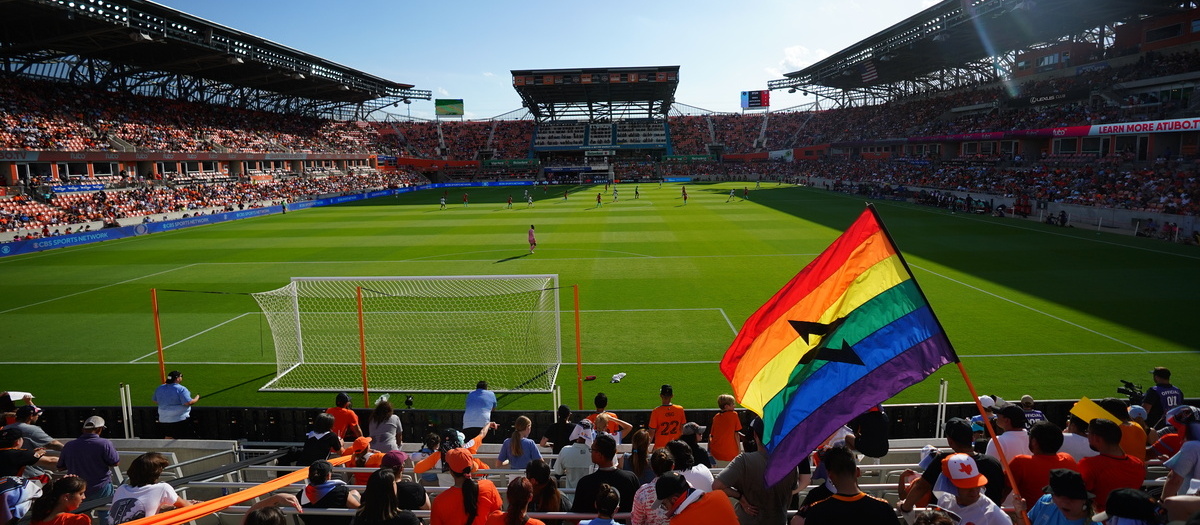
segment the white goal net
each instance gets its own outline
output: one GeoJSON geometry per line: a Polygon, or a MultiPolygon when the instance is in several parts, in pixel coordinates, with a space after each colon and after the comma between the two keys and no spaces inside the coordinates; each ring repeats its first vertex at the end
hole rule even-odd
{"type": "Polygon", "coordinates": [[[473,390],[477,381],[486,380],[492,390],[518,392],[552,392],[561,360],[557,275],[372,277],[296,277],[284,288],[253,294],[267,319],[276,350],[277,376],[259,390],[310,391],[362,390],[364,375],[371,391],[460,392],[473,390]]]}

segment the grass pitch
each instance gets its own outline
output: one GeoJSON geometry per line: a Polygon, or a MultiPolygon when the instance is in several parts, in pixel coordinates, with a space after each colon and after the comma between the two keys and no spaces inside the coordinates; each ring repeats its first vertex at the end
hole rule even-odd
{"type": "MultiPolygon", "coordinates": [[[[631,185],[621,185],[619,203],[605,192],[598,208],[595,197],[604,187],[575,187],[566,201],[560,188],[532,189],[536,205],[527,209],[520,188],[472,188],[469,208],[455,203],[439,211],[439,189],[92,245],[0,259],[0,361],[6,373],[1,389],[33,391],[42,405],[118,405],[118,383],[132,384],[135,402],[147,405],[158,376],[149,292],[151,288],[255,293],[283,286],[294,276],[343,276],[559,274],[562,285],[580,285],[584,371],[600,379],[585,384],[585,404],[598,391],[607,392],[613,409],[654,407],[658,384],[673,383],[678,404],[714,409],[716,395],[730,391],[716,364],[746,318],[845,229],[864,208],[860,197],[768,184],[740,199],[745,182],[688,186],[690,200],[684,205],[678,185],[642,184],[637,201],[631,185]],[[525,233],[536,224],[540,246],[529,256],[525,233]],[[628,374],[620,384],[606,383],[618,371],[628,374]],[[740,197],[727,202],[731,187],[740,197]]],[[[1167,365],[1186,394],[1200,394],[1200,357],[1193,323],[1200,290],[1200,251],[1192,247],[1019,220],[966,215],[885,200],[876,204],[981,393],[1051,399],[1111,396],[1120,378],[1151,386],[1150,368],[1167,365]]],[[[161,293],[159,297],[168,368],[185,371],[185,384],[209,406],[328,406],[331,393],[258,393],[276,371],[269,332],[252,298],[242,295],[161,293]]],[[[935,402],[938,378],[950,379],[950,400],[969,397],[956,369],[948,367],[896,397],[893,402],[935,402]]],[[[564,314],[564,365],[558,376],[565,402],[576,403],[572,316],[564,314]]],[[[504,396],[504,409],[545,409],[551,405],[547,395],[504,396]]],[[[415,408],[461,408],[461,395],[417,395],[415,408]]],[[[478,378],[467,372],[461,388],[470,388],[478,378]]],[[[448,202],[461,202],[459,190],[452,190],[448,202]]],[[[572,298],[566,289],[561,302],[568,309],[572,298]]]]}

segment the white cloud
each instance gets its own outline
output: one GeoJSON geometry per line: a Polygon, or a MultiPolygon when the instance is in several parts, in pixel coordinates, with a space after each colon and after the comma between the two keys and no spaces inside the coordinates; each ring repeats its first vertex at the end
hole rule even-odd
{"type": "Polygon", "coordinates": [[[485,77],[493,77],[495,76],[494,73],[490,72],[484,72],[483,75],[485,77]]]}
{"type": "Polygon", "coordinates": [[[766,72],[774,77],[780,77],[784,74],[802,69],[819,61],[831,55],[827,50],[821,49],[812,50],[802,45],[796,45],[787,47],[783,49],[783,57],[776,67],[772,67],[766,68],[766,72]]]}
{"type": "Polygon", "coordinates": [[[450,92],[447,89],[440,87],[438,89],[437,87],[437,92],[439,95],[446,96],[450,96],[450,92]]]}

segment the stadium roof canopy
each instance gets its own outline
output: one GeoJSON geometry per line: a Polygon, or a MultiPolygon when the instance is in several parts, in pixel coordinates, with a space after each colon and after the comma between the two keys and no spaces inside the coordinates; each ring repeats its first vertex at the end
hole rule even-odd
{"type": "Polygon", "coordinates": [[[360,113],[365,105],[368,112],[409,99],[430,99],[430,91],[414,90],[412,85],[383,79],[147,0],[9,0],[0,2],[0,57],[5,63],[4,69],[15,73],[60,78],[76,82],[166,96],[171,93],[147,93],[146,85],[175,84],[169,92],[210,102],[209,97],[232,99],[259,98],[270,106],[257,109],[326,113],[337,108],[357,107],[360,113]]]}
{"type": "Polygon", "coordinates": [[[524,105],[538,121],[583,118],[590,120],[633,118],[665,118],[672,104],[678,84],[679,66],[659,66],[653,67],[597,68],[529,70],[512,70],[513,83],[524,105]]]}
{"type": "Polygon", "coordinates": [[[801,70],[785,74],[785,78],[768,82],[771,89],[802,89],[835,99],[835,91],[857,90],[882,92],[879,87],[924,79],[930,85],[929,77],[949,70],[974,68],[984,76],[972,80],[996,79],[1012,66],[1004,60],[1017,52],[1056,42],[1067,37],[1096,41],[1106,36],[1095,34],[1098,28],[1139,17],[1164,14],[1179,11],[1180,0],[945,0],[917,14],[801,70]]]}

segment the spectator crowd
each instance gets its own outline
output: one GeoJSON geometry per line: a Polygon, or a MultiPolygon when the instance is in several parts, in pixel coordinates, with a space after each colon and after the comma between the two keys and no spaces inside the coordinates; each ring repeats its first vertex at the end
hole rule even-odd
{"type": "MultiPolygon", "coordinates": [[[[929,441],[894,485],[863,482],[863,469],[916,450],[890,447],[890,419],[884,407],[875,407],[842,426],[780,480],[768,483],[763,473],[773,457],[765,452],[763,420],[739,415],[732,395],[717,397],[718,412],[705,427],[689,419],[683,407],[673,402],[674,388],[663,384],[646,426],[638,429],[611,410],[603,393],[595,395],[593,412],[579,413],[559,406],[556,423],[536,430],[524,414],[504,424],[507,437],[495,452],[484,452],[483,444],[502,427],[495,420],[496,397],[483,380],[467,395],[461,429],[431,426],[431,434],[416,433],[419,448],[404,446],[405,430],[386,395],[377,401],[367,422],[360,421],[347,394],[338,394],[335,405],[316,417],[302,443],[278,462],[307,468],[307,486],[296,495],[283,490],[252,505],[244,521],[281,518],[277,507],[354,510],[353,515],[299,515],[306,525],[345,525],[365,523],[423,523],[416,510],[434,524],[574,523],[582,516],[597,516],[579,523],[676,524],[949,524],[1008,525],[1022,514],[1032,524],[1091,523],[1149,525],[1200,519],[1200,449],[1200,409],[1183,403],[1183,392],[1171,384],[1171,370],[1159,366],[1151,372],[1155,385],[1140,397],[1081,400],[1061,423],[1050,420],[1030,395],[1013,404],[993,395],[979,398],[985,411],[969,419],[951,418],[943,422],[945,441],[929,441]],[[337,460],[358,472],[339,472],[331,461],[337,460]],[[1152,474],[1161,465],[1165,478],[1152,474]]],[[[46,434],[37,423],[43,412],[26,393],[18,406],[7,391],[0,396],[0,407],[9,423],[0,430],[0,474],[7,489],[0,503],[6,520],[30,516],[34,524],[89,525],[92,514],[111,525],[198,503],[181,497],[173,486],[158,480],[171,461],[158,452],[143,453],[130,463],[124,482],[114,486],[110,470],[121,462],[112,443],[102,436],[106,421],[96,415],[85,420],[79,438],[58,440],[46,434]]],[[[154,395],[163,432],[173,438],[191,438],[190,406],[201,400],[181,385],[183,374],[173,370],[154,395]]]]}

